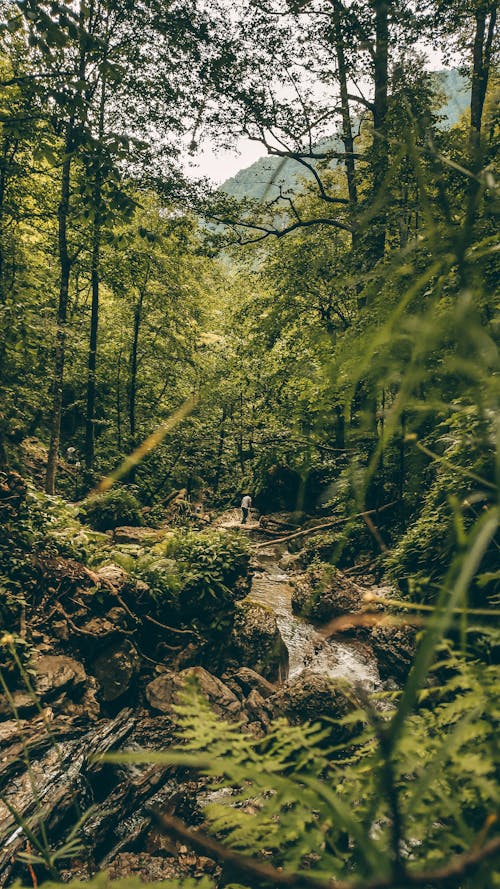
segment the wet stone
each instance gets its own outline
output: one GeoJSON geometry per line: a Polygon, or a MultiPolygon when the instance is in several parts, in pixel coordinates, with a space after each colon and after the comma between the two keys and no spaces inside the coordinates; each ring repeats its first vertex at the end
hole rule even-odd
{"type": "Polygon", "coordinates": [[[277,621],[276,615],[270,608],[251,601],[246,601],[240,607],[237,612],[231,636],[231,648],[236,660],[244,666],[249,667],[261,674],[268,680],[272,681],[278,679],[288,661],[288,653],[281,636],[277,621]]]}
{"type": "Polygon", "coordinates": [[[244,690],[249,691],[256,689],[264,699],[273,694],[276,690],[275,686],[261,675],[254,670],[247,667],[242,667],[234,674],[234,678],[244,690]]]}
{"type": "Polygon", "coordinates": [[[206,697],[215,713],[223,717],[228,716],[239,717],[242,711],[241,703],[233,691],[220,680],[201,667],[195,666],[176,673],[172,671],[162,674],[147,685],[146,690],[146,697],[150,706],[154,709],[164,713],[170,713],[187,680],[196,678],[201,694],[206,697]]]}
{"type": "Polygon", "coordinates": [[[126,640],[118,640],[103,651],[94,659],[92,670],[99,684],[102,701],[109,702],[116,700],[129,690],[138,668],[137,658],[131,644],[126,640]]]}

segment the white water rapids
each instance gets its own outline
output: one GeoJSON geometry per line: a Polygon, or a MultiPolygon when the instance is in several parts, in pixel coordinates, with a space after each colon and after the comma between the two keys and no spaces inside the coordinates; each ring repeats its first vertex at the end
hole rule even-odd
{"type": "MultiPolygon", "coordinates": [[[[289,659],[288,679],[294,679],[305,669],[331,677],[362,685],[369,691],[379,689],[381,685],[376,663],[368,647],[359,642],[333,639],[326,641],[315,625],[292,612],[292,589],[290,575],[279,567],[280,560],[287,551],[285,544],[276,544],[263,551],[255,551],[252,561],[254,574],[248,599],[272,609],[275,613],[280,633],[288,651],[289,659]]],[[[240,510],[231,510],[219,519],[218,528],[226,530],[240,530],[240,510]]],[[[251,522],[242,528],[253,536],[258,537],[259,527],[255,522],[251,522]]]]}
{"type": "Polygon", "coordinates": [[[334,678],[341,678],[352,683],[359,683],[369,690],[373,690],[381,685],[376,665],[370,652],[362,643],[349,641],[325,640],[316,627],[305,619],[293,614],[291,602],[292,591],[289,576],[281,570],[276,562],[268,562],[261,566],[257,555],[251,590],[248,598],[270,608],[275,612],[279,629],[289,655],[289,669],[288,678],[293,679],[301,672],[306,669],[334,678]]]}

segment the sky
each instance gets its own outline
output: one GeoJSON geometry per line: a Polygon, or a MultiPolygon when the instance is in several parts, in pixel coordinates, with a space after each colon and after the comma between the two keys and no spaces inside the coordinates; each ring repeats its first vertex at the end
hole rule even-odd
{"type": "MultiPolygon", "coordinates": [[[[202,141],[198,151],[191,161],[188,167],[189,173],[196,177],[207,177],[218,185],[232,177],[239,171],[248,167],[260,158],[265,156],[265,151],[261,145],[243,137],[237,141],[231,150],[218,150],[210,140],[202,141]]],[[[428,66],[430,70],[440,70],[445,67],[441,53],[420,45],[416,48],[426,53],[428,60],[428,66]]]]}

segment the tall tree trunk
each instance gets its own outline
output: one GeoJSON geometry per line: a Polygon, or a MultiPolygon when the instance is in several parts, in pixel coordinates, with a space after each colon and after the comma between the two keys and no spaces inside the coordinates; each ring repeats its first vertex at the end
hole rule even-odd
{"type": "MultiPolygon", "coordinates": [[[[6,167],[7,161],[7,153],[4,146],[0,171],[0,306],[5,306],[6,302],[6,296],[4,282],[4,206],[7,178],[7,171],[6,167]]],[[[6,336],[0,338],[0,385],[3,380],[6,349],[6,336]]]]}
{"type": "MultiPolygon", "coordinates": [[[[0,306],[6,306],[7,302],[7,290],[5,270],[5,243],[4,239],[5,229],[5,222],[4,218],[5,210],[5,199],[8,186],[9,176],[9,171],[14,161],[16,153],[18,149],[19,140],[15,139],[12,141],[6,136],[3,141],[2,156],[0,163],[0,306]]],[[[7,348],[7,341],[5,336],[0,339],[0,383],[2,382],[4,374],[5,360],[7,348]]],[[[9,289],[12,289],[12,283],[9,289]]]]}
{"type": "Polygon", "coordinates": [[[101,149],[104,132],[104,118],[106,98],[106,76],[103,72],[102,79],[99,114],[98,137],[98,160],[93,198],[94,204],[94,216],[92,240],[91,273],[91,293],[92,291],[90,334],[88,361],[87,393],[85,443],[85,465],[88,470],[92,469],[94,458],[95,432],[96,369],[97,365],[97,353],[99,318],[100,261],[102,214],[102,186],[101,149]]]}
{"type": "Polygon", "coordinates": [[[491,62],[491,56],[496,26],[498,2],[494,2],[489,4],[481,3],[475,13],[475,31],[473,47],[471,92],[470,101],[470,121],[469,144],[470,162],[471,170],[475,174],[470,180],[469,203],[467,222],[469,226],[473,223],[476,213],[481,190],[479,176],[483,161],[482,156],[481,131],[485,99],[488,86],[491,62]]]}
{"type": "MultiPolygon", "coordinates": [[[[60,271],[60,281],[56,325],[56,336],[52,392],[52,405],[50,423],[50,438],[45,485],[46,492],[54,495],[58,463],[62,410],[62,402],[66,348],[67,322],[70,276],[72,263],[68,248],[68,225],[71,185],[71,172],[73,153],[76,147],[76,122],[78,103],[72,104],[66,128],[61,180],[60,200],[58,210],[58,248],[60,271]]],[[[88,41],[85,21],[87,16],[93,16],[93,2],[88,8],[86,3],[81,3],[79,11],[79,42],[78,81],[81,85],[80,100],[85,94],[86,72],[88,41]]],[[[79,124],[83,125],[83,119],[79,118],[79,124]]]]}
{"type": "Polygon", "coordinates": [[[217,493],[219,489],[220,479],[222,471],[222,461],[225,443],[226,425],[226,420],[227,410],[224,404],[222,411],[222,416],[219,435],[217,454],[216,473],[214,483],[214,492],[217,493]]]}
{"type": "MultiPolygon", "coordinates": [[[[133,336],[130,358],[130,369],[128,395],[129,423],[129,430],[130,446],[132,450],[136,447],[136,409],[137,387],[138,353],[138,349],[140,329],[142,318],[143,303],[147,290],[151,268],[151,262],[148,260],[144,278],[139,290],[137,302],[134,311],[133,336]]],[[[133,481],[135,477],[135,469],[133,469],[129,476],[130,481],[133,481]]]]}
{"type": "Polygon", "coordinates": [[[390,0],[374,0],[376,38],[374,60],[373,142],[372,157],[373,173],[372,200],[376,208],[370,224],[371,232],[371,260],[373,264],[384,256],[386,232],[386,211],[384,190],[388,168],[389,154],[386,126],[388,103],[389,14],[390,0]]]}
{"type": "Polygon", "coordinates": [[[120,349],[118,354],[117,367],[116,392],[116,402],[117,424],[117,446],[119,451],[121,451],[122,445],[122,410],[121,387],[121,375],[122,353],[122,349],[120,349]]]}
{"type": "MultiPolygon", "coordinates": [[[[101,233],[100,228],[100,220],[95,219],[92,240],[91,271],[91,291],[92,295],[91,308],[90,334],[88,360],[87,393],[85,429],[85,466],[89,471],[92,467],[94,458],[95,422],[96,369],[97,363],[97,349],[99,318],[99,289],[100,277],[99,270],[101,233]]],[[[100,201],[100,185],[98,189],[99,194],[98,198],[100,201]]]]}
{"type": "Polygon", "coordinates": [[[480,139],[483,112],[489,77],[491,61],[491,55],[496,26],[498,5],[496,1],[482,6],[476,11],[475,20],[476,25],[473,52],[473,66],[470,107],[471,117],[471,139],[474,143],[480,139]]]}
{"type": "Polygon", "coordinates": [[[61,180],[60,199],[58,211],[58,247],[60,270],[60,281],[56,325],[57,323],[52,390],[52,404],[50,424],[50,440],[45,485],[45,489],[48,494],[54,494],[58,462],[62,408],[62,400],[66,344],[66,332],[71,264],[68,249],[67,229],[70,197],[70,182],[72,158],[74,120],[71,118],[67,126],[61,180]]]}
{"type": "Polygon", "coordinates": [[[333,8],[333,18],[335,34],[335,47],[337,58],[341,105],[342,127],[342,137],[345,153],[345,167],[351,215],[351,222],[354,227],[352,238],[353,247],[355,246],[356,236],[355,224],[356,220],[356,210],[358,201],[354,153],[354,143],[348,94],[347,73],[347,67],[344,49],[344,40],[341,27],[339,4],[335,2],[333,8]]]}
{"type": "Polygon", "coordinates": [[[243,392],[240,392],[239,401],[239,426],[237,438],[237,445],[238,457],[242,474],[244,474],[245,470],[245,463],[243,447],[243,417],[244,413],[243,409],[244,401],[243,396],[243,392]]]}
{"type": "Polygon", "coordinates": [[[143,296],[143,291],[141,291],[138,298],[134,312],[133,336],[131,349],[130,364],[129,403],[129,427],[130,445],[132,449],[136,446],[136,408],[137,386],[138,345],[142,314],[143,296]]]}

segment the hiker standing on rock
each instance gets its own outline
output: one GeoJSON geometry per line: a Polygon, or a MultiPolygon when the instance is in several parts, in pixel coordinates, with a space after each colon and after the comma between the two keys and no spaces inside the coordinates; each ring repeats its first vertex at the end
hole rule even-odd
{"type": "Polygon", "coordinates": [[[247,520],[252,503],[251,497],[247,493],[243,497],[241,502],[242,518],[241,524],[246,524],[247,520]]]}

